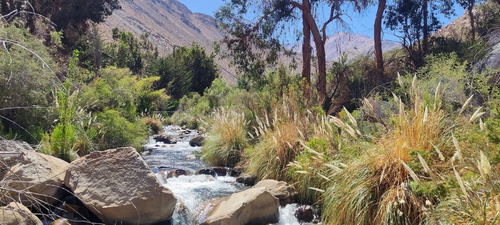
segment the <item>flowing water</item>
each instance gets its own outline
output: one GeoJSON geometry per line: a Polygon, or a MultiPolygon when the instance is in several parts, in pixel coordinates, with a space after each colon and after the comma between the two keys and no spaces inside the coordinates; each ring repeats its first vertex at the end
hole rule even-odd
{"type": "MultiPolygon", "coordinates": [[[[191,147],[188,142],[199,133],[195,130],[184,130],[177,126],[165,126],[164,133],[173,137],[177,137],[177,144],[165,144],[155,141],[151,136],[145,147],[146,151],[143,154],[143,158],[157,176],[164,186],[170,189],[178,199],[178,203],[172,219],[172,225],[187,225],[198,224],[203,221],[206,217],[207,202],[211,199],[230,195],[248,188],[243,185],[236,182],[236,178],[228,176],[195,175],[196,171],[211,167],[199,160],[200,147],[191,147]],[[166,172],[179,169],[189,172],[190,175],[168,178],[166,172]],[[194,155],[197,159],[192,159],[194,155]]],[[[297,205],[293,204],[280,208],[280,220],[278,225],[300,225],[294,215],[297,205]]]]}

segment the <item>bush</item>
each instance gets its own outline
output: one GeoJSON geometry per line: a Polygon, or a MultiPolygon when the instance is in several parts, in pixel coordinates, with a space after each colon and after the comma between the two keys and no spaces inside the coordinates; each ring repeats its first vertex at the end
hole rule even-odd
{"type": "Polygon", "coordinates": [[[119,147],[124,147],[131,146],[137,149],[142,149],[142,145],[146,139],[147,133],[144,125],[137,121],[133,122],[128,121],[125,117],[123,117],[119,111],[113,110],[105,110],[97,115],[97,120],[95,125],[97,126],[97,130],[99,130],[99,134],[95,141],[98,145],[98,149],[103,150],[119,147]]]}
{"type": "Polygon", "coordinates": [[[248,144],[246,133],[246,122],[244,114],[240,114],[235,112],[221,109],[215,111],[211,118],[212,124],[210,130],[208,131],[206,140],[202,148],[203,158],[205,160],[216,166],[224,166],[233,167],[240,161],[242,153],[248,144]]]}

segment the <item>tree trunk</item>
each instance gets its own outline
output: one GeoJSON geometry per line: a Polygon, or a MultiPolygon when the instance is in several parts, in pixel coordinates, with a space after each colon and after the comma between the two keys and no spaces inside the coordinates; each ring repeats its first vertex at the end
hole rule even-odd
{"type": "Polygon", "coordinates": [[[383,77],[384,69],[383,55],[382,48],[382,37],[381,39],[382,23],[383,15],[386,5],[386,0],[379,0],[378,5],[374,27],[374,35],[375,53],[376,65],[378,77],[383,77]]]}
{"type": "Polygon", "coordinates": [[[322,106],[326,99],[327,94],[326,93],[326,61],[325,46],[324,48],[325,43],[324,38],[321,34],[316,22],[314,19],[310,10],[309,11],[303,10],[303,14],[306,21],[309,25],[312,34],[316,49],[316,53],[318,64],[318,82],[317,86],[318,94],[318,99],[322,106]]]}
{"type": "Polygon", "coordinates": [[[427,53],[428,49],[428,38],[429,34],[428,21],[428,0],[423,0],[422,10],[423,18],[423,46],[422,57],[427,53]]]}
{"type": "MultiPolygon", "coordinates": [[[[302,50],[303,60],[302,77],[304,84],[303,90],[305,99],[309,99],[310,97],[310,87],[311,65],[311,32],[309,24],[307,22],[305,13],[303,11],[303,36],[304,34],[303,41],[302,50]]],[[[310,11],[310,7],[309,0],[303,0],[303,5],[305,9],[304,11],[310,11]]]]}
{"type": "Polygon", "coordinates": [[[475,24],[473,10],[472,12],[474,4],[471,4],[468,8],[468,14],[470,18],[471,32],[471,41],[473,41],[474,43],[476,34],[475,31],[475,24]]]}

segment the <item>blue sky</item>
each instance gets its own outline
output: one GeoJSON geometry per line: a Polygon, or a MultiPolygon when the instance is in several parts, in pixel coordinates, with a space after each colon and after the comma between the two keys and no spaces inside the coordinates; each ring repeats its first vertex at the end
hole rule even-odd
{"type": "MultiPolygon", "coordinates": [[[[373,26],[376,10],[376,6],[374,5],[363,11],[364,12],[360,14],[355,14],[350,18],[345,18],[346,22],[350,25],[348,29],[340,28],[335,24],[331,24],[328,31],[328,35],[332,35],[337,32],[342,31],[346,31],[354,33],[366,35],[373,38],[373,26]]],[[[178,0],[187,6],[191,11],[211,15],[213,16],[215,11],[224,4],[224,0],[178,0]]],[[[443,17],[441,20],[443,23],[445,25],[463,14],[463,9],[457,6],[455,9],[455,16],[453,16],[449,19],[443,17]]],[[[387,40],[391,40],[398,41],[398,38],[389,30],[385,28],[383,38],[387,40]]],[[[287,37],[291,40],[295,39],[296,33],[301,31],[301,27],[297,27],[295,28],[290,28],[290,37],[287,37]]]]}

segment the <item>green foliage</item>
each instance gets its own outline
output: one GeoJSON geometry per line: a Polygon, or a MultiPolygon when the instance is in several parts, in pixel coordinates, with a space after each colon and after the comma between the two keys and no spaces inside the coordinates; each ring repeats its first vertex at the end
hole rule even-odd
{"type": "MultiPolygon", "coordinates": [[[[115,66],[119,68],[128,68],[135,74],[143,74],[151,72],[151,66],[156,63],[156,59],[158,56],[158,50],[148,39],[148,35],[144,34],[139,38],[130,32],[128,32],[114,28],[113,31],[113,42],[107,43],[104,48],[103,66],[115,66]]],[[[159,74],[157,70],[152,74],[159,74]]]]}
{"type": "Polygon", "coordinates": [[[55,87],[61,84],[55,75],[58,67],[50,56],[49,49],[45,47],[25,29],[7,25],[0,25],[0,39],[4,44],[0,51],[0,110],[0,119],[4,126],[2,133],[12,131],[18,138],[26,140],[32,143],[36,143],[41,140],[29,131],[40,129],[46,132],[50,127],[51,123],[58,117],[52,109],[53,103],[53,91],[55,87]]]}
{"type": "Polygon", "coordinates": [[[191,92],[196,92],[201,95],[203,94],[206,88],[210,86],[212,82],[218,75],[218,70],[214,60],[215,55],[207,55],[204,48],[194,42],[191,48],[183,47],[175,48],[172,54],[164,58],[159,59],[157,63],[152,68],[152,73],[161,76],[161,78],[157,84],[160,87],[166,89],[167,93],[175,99],[179,99],[191,92]]]}
{"type": "Polygon", "coordinates": [[[111,109],[107,109],[102,112],[97,114],[96,126],[99,131],[96,142],[99,150],[104,150],[112,148],[121,147],[131,146],[137,149],[141,149],[147,133],[146,127],[139,121],[130,121],[122,116],[121,112],[111,109]]]}
{"type": "Polygon", "coordinates": [[[493,109],[491,117],[487,120],[486,124],[487,130],[487,134],[490,141],[496,144],[500,145],[500,106],[497,106],[497,107],[493,109]]]}

